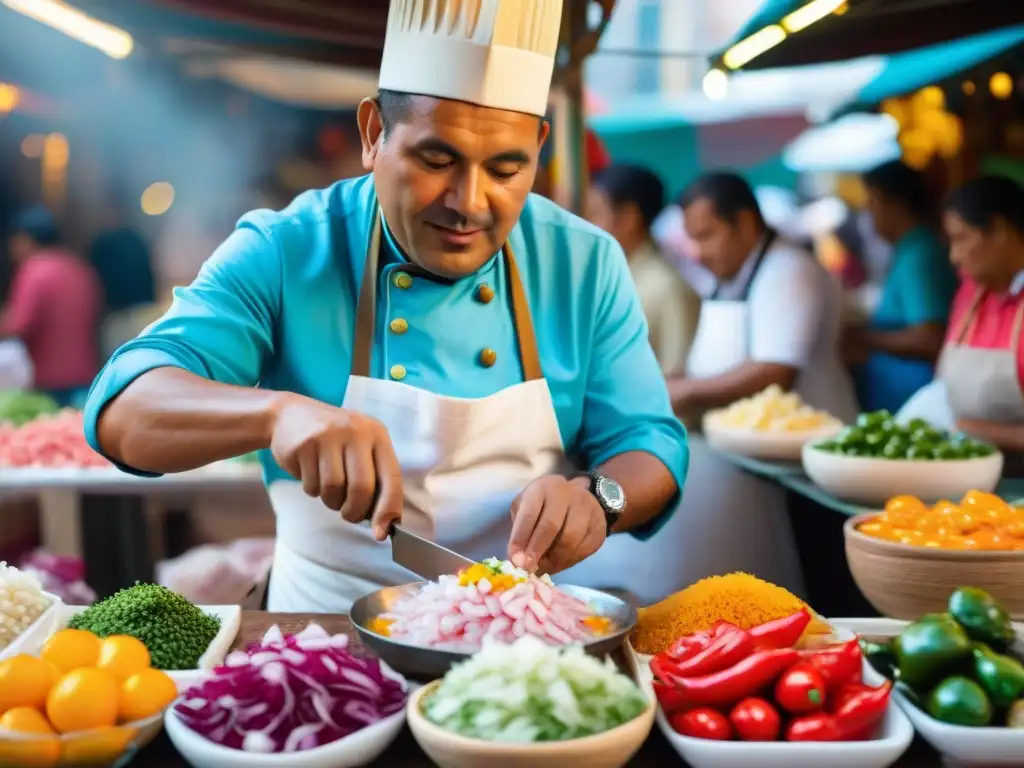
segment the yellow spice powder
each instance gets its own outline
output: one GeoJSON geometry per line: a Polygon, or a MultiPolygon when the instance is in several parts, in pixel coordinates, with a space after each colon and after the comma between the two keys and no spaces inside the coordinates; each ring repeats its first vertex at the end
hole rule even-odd
{"type": "Polygon", "coordinates": [[[795,613],[805,607],[815,616],[806,634],[828,634],[832,629],[817,617],[805,603],[785,589],[745,573],[737,572],[704,579],[654,605],[639,609],[637,625],[630,639],[636,651],[647,654],[657,654],[667,649],[678,637],[709,629],[719,621],[726,621],[746,629],[795,613]]]}

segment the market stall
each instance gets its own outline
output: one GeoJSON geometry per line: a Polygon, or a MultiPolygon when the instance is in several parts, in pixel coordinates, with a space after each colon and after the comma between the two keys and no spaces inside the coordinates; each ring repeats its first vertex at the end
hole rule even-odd
{"type": "Polygon", "coordinates": [[[50,553],[85,559],[88,582],[104,596],[137,580],[151,581],[154,577],[154,553],[163,548],[155,545],[154,534],[167,532],[157,523],[175,519],[177,509],[190,509],[201,495],[254,491],[262,486],[259,465],[247,460],[220,462],[195,471],[149,479],[123,473],[86,445],[79,412],[57,410],[53,403],[30,393],[6,393],[0,414],[0,500],[36,499],[40,510],[42,547],[50,553]]]}

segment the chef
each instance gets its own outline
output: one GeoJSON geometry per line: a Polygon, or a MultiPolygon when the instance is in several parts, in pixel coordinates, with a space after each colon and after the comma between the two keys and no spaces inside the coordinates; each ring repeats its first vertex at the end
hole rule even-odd
{"type": "Polygon", "coordinates": [[[1024,347],[1020,342],[1024,318],[1024,188],[1006,177],[991,176],[975,179],[952,193],[944,206],[943,223],[950,245],[951,260],[963,279],[953,303],[948,334],[938,365],[937,383],[942,398],[915,396],[899,414],[901,418],[920,416],[943,428],[963,430],[972,436],[992,442],[1007,452],[1013,475],[1021,474],[1020,454],[1024,451],[1024,347]]]}
{"type": "MultiPolygon", "coordinates": [[[[668,381],[673,404],[679,414],[694,416],[754,395],[773,384],[798,393],[806,403],[849,421],[858,414],[852,384],[839,359],[837,348],[841,312],[840,287],[811,253],[785,241],[766,225],[753,191],[744,179],[734,174],[714,173],[696,180],[681,198],[686,232],[693,242],[700,262],[716,279],[716,285],[703,302],[697,333],[684,375],[668,381]]],[[[693,530],[679,559],[697,562],[716,572],[738,568],[800,592],[801,577],[783,492],[776,486],[744,472],[711,451],[700,436],[692,436],[691,477],[678,518],[693,530]]],[[[703,575],[680,572],[679,579],[703,575]]],[[[661,536],[650,545],[660,546],[661,536]]]]}
{"type": "Polygon", "coordinates": [[[246,216],[161,319],[115,354],[95,382],[85,414],[89,443],[129,471],[147,475],[186,470],[258,449],[278,527],[267,605],[273,611],[345,612],[359,595],[416,578],[393,562],[385,539],[395,521],[470,557],[506,556],[519,566],[556,573],[594,554],[610,535],[649,537],[666,521],[680,493],[688,462],[685,431],[673,416],[623,251],[612,237],[530,192],[548,125],[544,120],[561,16],[560,0],[392,0],[377,95],[360,104],[357,115],[367,176],[303,194],[281,212],[257,211],[246,216]]]}

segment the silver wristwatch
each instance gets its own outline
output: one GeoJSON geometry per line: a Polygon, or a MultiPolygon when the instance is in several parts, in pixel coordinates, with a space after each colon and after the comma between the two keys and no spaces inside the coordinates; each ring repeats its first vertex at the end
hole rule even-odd
{"type": "Polygon", "coordinates": [[[626,498],[622,487],[612,478],[596,473],[590,473],[590,490],[604,511],[607,527],[607,534],[611,534],[612,528],[626,510],[626,498]]]}

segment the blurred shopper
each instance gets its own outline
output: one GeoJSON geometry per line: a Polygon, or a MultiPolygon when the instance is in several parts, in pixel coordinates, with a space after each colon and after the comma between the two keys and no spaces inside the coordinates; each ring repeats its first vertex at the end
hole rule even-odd
{"type": "Polygon", "coordinates": [[[52,214],[44,208],[32,208],[17,214],[11,228],[9,252],[14,263],[15,275],[8,302],[0,316],[0,336],[11,336],[21,339],[27,349],[34,368],[34,387],[49,394],[63,405],[71,405],[80,393],[88,388],[99,369],[97,330],[102,297],[100,284],[92,267],[85,261],[61,245],[60,231],[52,214]]]}
{"type": "Polygon", "coordinates": [[[101,216],[102,228],[93,241],[89,250],[89,259],[99,278],[104,292],[104,307],[100,335],[101,353],[105,359],[118,347],[140,333],[149,322],[156,299],[156,283],[150,245],[139,231],[130,225],[127,218],[127,201],[115,196],[108,200],[101,216]]]}
{"type": "Polygon", "coordinates": [[[944,397],[931,399],[931,408],[921,404],[909,415],[920,416],[947,428],[956,427],[976,437],[993,442],[1011,455],[1024,452],[1024,350],[1020,341],[1024,317],[1024,188],[1006,177],[980,177],[952,193],[945,204],[943,222],[951,247],[951,260],[962,276],[962,283],[953,303],[949,331],[940,359],[937,376],[944,397]]]}
{"type": "Polygon", "coordinates": [[[675,268],[666,260],[652,240],[651,225],[664,207],[664,186],[655,174],[645,169],[628,165],[614,165],[596,176],[587,196],[588,220],[616,237],[625,252],[648,324],[650,343],[665,374],[682,374],[696,332],[700,311],[700,297],[675,268]]]}
{"type": "MultiPolygon", "coordinates": [[[[765,222],[755,194],[744,178],[728,173],[713,173],[696,180],[681,198],[685,227],[703,267],[714,275],[718,286],[703,300],[698,330],[683,376],[670,378],[669,389],[676,412],[692,423],[704,412],[756,394],[773,384],[799,393],[806,402],[846,420],[857,413],[851,382],[837,354],[841,302],[839,285],[813,255],[781,239],[765,222]]],[[[676,529],[677,540],[690,539],[686,563],[677,557],[674,574],[680,586],[710,574],[741,569],[800,593],[804,586],[783,490],[742,470],[710,449],[701,434],[691,434],[690,478],[681,507],[671,521],[686,520],[687,530],[676,529]],[[703,541],[703,549],[692,541],[697,531],[703,541]]]]}
{"type": "Polygon", "coordinates": [[[878,234],[893,246],[892,265],[883,285],[879,303],[868,325],[849,327],[844,339],[844,357],[853,367],[858,397],[864,410],[887,409],[895,413],[911,396],[933,378],[935,362],[942,347],[952,299],[957,289],[957,279],[944,247],[931,225],[933,209],[930,192],[924,175],[896,160],[882,165],[866,174],[864,180],[868,195],[868,207],[878,234]]]}

